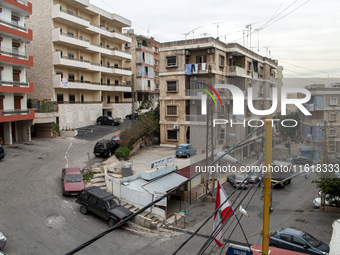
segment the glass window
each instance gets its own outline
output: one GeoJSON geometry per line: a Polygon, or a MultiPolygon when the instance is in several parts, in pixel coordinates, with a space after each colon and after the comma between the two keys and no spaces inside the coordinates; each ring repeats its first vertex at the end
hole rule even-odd
{"type": "Polygon", "coordinates": [[[65,182],[81,182],[82,180],[82,176],[79,174],[67,174],[65,177],[65,182]]]}
{"type": "Polygon", "coordinates": [[[105,208],[105,205],[103,200],[98,199],[97,203],[97,207],[101,209],[105,208]]]}
{"type": "Polygon", "coordinates": [[[293,243],[300,246],[304,246],[306,244],[304,240],[299,237],[295,236],[293,236],[292,241],[293,243]]]}
{"type": "Polygon", "coordinates": [[[168,135],[168,140],[177,140],[177,131],[175,130],[169,130],[167,131],[168,135]]]}
{"type": "Polygon", "coordinates": [[[118,206],[120,206],[120,203],[118,199],[117,198],[113,198],[113,199],[106,201],[105,203],[108,210],[112,209],[118,206]]]}
{"type": "Polygon", "coordinates": [[[80,197],[86,200],[88,199],[89,195],[86,191],[82,191],[79,195],[80,197]]]}
{"type": "Polygon", "coordinates": [[[305,233],[302,237],[310,244],[315,247],[320,246],[321,244],[316,238],[311,235],[307,233],[305,233]]]}
{"type": "Polygon", "coordinates": [[[176,81],[167,81],[167,92],[177,92],[177,86],[176,81]]]}
{"type": "Polygon", "coordinates": [[[176,56],[170,56],[172,57],[167,57],[167,66],[176,66],[177,62],[176,64],[176,56]]]}
{"type": "Polygon", "coordinates": [[[177,115],[177,106],[167,106],[167,115],[177,115]]]}
{"type": "Polygon", "coordinates": [[[283,241],[291,242],[291,236],[287,234],[280,234],[280,239],[285,240],[283,241]]]}
{"type": "Polygon", "coordinates": [[[89,198],[89,202],[94,203],[92,204],[96,204],[97,200],[97,198],[91,195],[89,198]]]}

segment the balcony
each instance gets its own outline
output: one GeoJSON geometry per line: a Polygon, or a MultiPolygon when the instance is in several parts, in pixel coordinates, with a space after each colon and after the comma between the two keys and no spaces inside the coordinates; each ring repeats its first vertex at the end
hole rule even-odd
{"type": "Polygon", "coordinates": [[[90,70],[93,71],[99,71],[104,73],[113,74],[120,76],[128,76],[132,74],[131,69],[129,68],[121,68],[113,66],[100,66],[100,64],[95,63],[91,63],[91,67],[90,70]]]}
{"type": "Polygon", "coordinates": [[[27,16],[32,14],[32,5],[31,3],[26,1],[27,0],[2,0],[2,2],[1,4],[6,7],[11,9],[17,13],[18,13],[23,16],[27,16]]]}
{"type": "Polygon", "coordinates": [[[245,69],[241,67],[237,66],[229,66],[227,69],[227,76],[234,76],[245,77],[246,75],[245,69]]]}
{"type": "Polygon", "coordinates": [[[9,122],[16,121],[29,120],[33,120],[35,117],[35,113],[34,109],[18,109],[20,110],[14,109],[7,109],[5,110],[1,110],[0,118],[0,122],[9,122]]]}
{"type": "Polygon", "coordinates": [[[54,28],[52,31],[52,41],[55,42],[60,42],[67,45],[86,48],[90,47],[90,45],[89,40],[88,40],[81,38],[65,33],[60,32],[60,28],[54,28]]]}
{"type": "Polygon", "coordinates": [[[9,48],[0,46],[0,54],[10,55],[11,56],[21,58],[27,59],[28,57],[27,53],[23,51],[20,51],[16,48],[9,48]]]}
{"type": "Polygon", "coordinates": [[[75,26],[85,28],[89,27],[90,24],[88,19],[85,18],[74,14],[73,12],[66,10],[61,9],[61,5],[57,4],[52,7],[52,18],[56,20],[57,21],[70,26],[75,26]]]}
{"type": "Polygon", "coordinates": [[[4,92],[21,93],[33,93],[34,91],[34,84],[30,82],[31,83],[23,82],[9,81],[1,80],[0,83],[0,92],[4,92]]]}
{"type": "Polygon", "coordinates": [[[70,67],[77,69],[84,69],[88,70],[92,68],[91,67],[90,61],[86,60],[82,60],[75,58],[70,58],[66,56],[61,56],[60,52],[58,51],[55,52],[54,51],[52,55],[53,59],[53,65],[60,65],[70,67]]]}
{"type": "Polygon", "coordinates": [[[21,65],[33,67],[33,57],[26,54],[26,52],[17,50],[16,48],[8,48],[0,46],[0,62],[6,62],[10,63],[14,65],[21,65]]]}
{"type": "Polygon", "coordinates": [[[110,30],[104,27],[91,23],[90,22],[90,26],[87,29],[92,32],[100,34],[114,40],[116,42],[121,44],[130,43],[131,43],[132,40],[131,40],[130,36],[114,30],[110,30]]]}
{"type": "Polygon", "coordinates": [[[53,84],[54,88],[78,89],[86,90],[107,91],[127,92],[131,92],[131,87],[130,85],[118,84],[101,84],[96,82],[88,81],[82,80],[84,81],[78,80],[71,80],[73,81],[68,80],[65,84],[61,80],[60,75],[54,75],[53,78],[53,84]]]}
{"type": "Polygon", "coordinates": [[[0,29],[4,35],[6,35],[13,38],[21,40],[25,42],[30,41],[33,39],[33,34],[31,29],[28,29],[24,27],[22,27],[18,25],[13,24],[11,21],[3,20],[5,19],[0,19],[0,29]]]}
{"type": "Polygon", "coordinates": [[[120,50],[117,48],[107,48],[97,44],[91,43],[90,42],[90,47],[89,45],[88,50],[92,51],[99,52],[103,55],[114,57],[116,59],[122,60],[123,59],[132,59],[132,55],[131,54],[124,51],[120,50]]]}

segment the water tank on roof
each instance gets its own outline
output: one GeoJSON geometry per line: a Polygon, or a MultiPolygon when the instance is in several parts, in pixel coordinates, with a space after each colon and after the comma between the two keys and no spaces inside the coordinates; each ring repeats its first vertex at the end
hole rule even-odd
{"type": "Polygon", "coordinates": [[[132,165],[130,164],[125,164],[124,166],[123,164],[121,168],[122,172],[122,177],[127,177],[132,175],[132,165]]]}

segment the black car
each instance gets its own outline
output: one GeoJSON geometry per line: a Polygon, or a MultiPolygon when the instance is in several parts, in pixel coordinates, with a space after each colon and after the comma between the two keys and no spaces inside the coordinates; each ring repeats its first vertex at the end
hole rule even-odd
{"type": "Polygon", "coordinates": [[[291,228],[281,228],[275,232],[270,234],[269,243],[270,246],[294,251],[309,254],[328,254],[329,250],[329,246],[325,243],[317,239],[311,235],[303,231],[291,228]]]}
{"type": "Polygon", "coordinates": [[[101,140],[97,142],[94,148],[93,152],[95,156],[104,156],[111,157],[119,146],[115,141],[111,140],[101,140]]]}
{"type": "Polygon", "coordinates": [[[113,117],[107,116],[101,116],[97,118],[96,123],[98,125],[119,125],[121,124],[120,120],[112,118],[113,117]]]}
{"type": "Polygon", "coordinates": [[[2,145],[0,145],[0,160],[4,158],[5,156],[4,147],[3,149],[2,145]]]}
{"type": "Polygon", "coordinates": [[[83,189],[77,197],[76,202],[81,205],[80,207],[80,211],[82,214],[86,214],[89,212],[93,213],[107,221],[108,221],[109,227],[111,227],[115,225],[119,222],[132,214],[132,212],[121,205],[119,199],[113,195],[99,188],[99,187],[92,186],[87,188],[83,189]]]}
{"type": "Polygon", "coordinates": [[[309,165],[313,165],[313,160],[310,159],[306,157],[302,156],[298,156],[294,158],[293,157],[292,162],[293,164],[297,164],[301,165],[300,164],[304,165],[308,164],[309,165]]]}
{"type": "MultiPolygon", "coordinates": [[[[132,119],[132,114],[128,114],[130,115],[126,115],[125,118],[128,119],[132,119]]],[[[139,119],[138,118],[140,115],[141,114],[136,112],[135,115],[135,119],[139,119]]]]}

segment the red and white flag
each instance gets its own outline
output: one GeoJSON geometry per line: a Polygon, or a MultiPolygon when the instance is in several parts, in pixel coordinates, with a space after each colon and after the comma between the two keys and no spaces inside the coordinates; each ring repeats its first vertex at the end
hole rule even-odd
{"type": "Polygon", "coordinates": [[[218,180],[216,199],[215,208],[215,212],[221,204],[223,204],[215,214],[214,216],[213,227],[213,234],[215,230],[216,231],[215,233],[219,231],[220,231],[214,240],[220,248],[221,247],[223,246],[223,232],[222,225],[230,216],[234,214],[231,204],[222,186],[218,180]]]}

